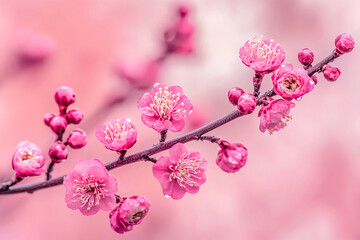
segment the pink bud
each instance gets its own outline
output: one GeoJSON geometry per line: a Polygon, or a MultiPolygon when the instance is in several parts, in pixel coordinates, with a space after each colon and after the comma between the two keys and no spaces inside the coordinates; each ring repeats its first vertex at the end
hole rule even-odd
{"type": "Polygon", "coordinates": [[[44,115],[44,121],[45,125],[50,126],[51,119],[52,120],[55,116],[55,114],[49,113],[48,113],[44,115]]]}
{"type": "Polygon", "coordinates": [[[304,65],[308,65],[312,64],[312,63],[314,59],[314,53],[310,50],[307,48],[305,48],[301,50],[298,54],[298,59],[300,63],[304,65]]]}
{"type": "Polygon", "coordinates": [[[239,111],[243,114],[248,114],[252,113],[255,109],[256,105],[256,99],[253,95],[248,93],[245,93],[241,95],[238,101],[238,104],[237,104],[239,111]]]}
{"type": "Polygon", "coordinates": [[[331,65],[327,65],[323,71],[323,72],[325,79],[331,82],[336,81],[340,75],[341,73],[341,72],[338,68],[330,66],[331,65]]]}
{"type": "Polygon", "coordinates": [[[65,130],[67,126],[67,122],[65,118],[61,116],[54,116],[50,122],[50,127],[53,131],[54,133],[59,134],[65,131],[65,130]]]}
{"type": "Polygon", "coordinates": [[[18,177],[35,176],[40,175],[46,171],[42,168],[45,163],[45,158],[44,154],[40,148],[35,144],[28,141],[24,141],[19,143],[15,150],[15,152],[12,158],[12,165],[18,177]]]}
{"type": "Polygon", "coordinates": [[[86,134],[83,130],[79,129],[74,129],[70,134],[67,140],[67,142],[71,148],[76,149],[78,149],[84,147],[87,143],[86,134]]]}
{"type": "Polygon", "coordinates": [[[133,197],[122,199],[120,205],[116,208],[109,214],[110,222],[112,229],[117,232],[122,234],[126,232],[131,231],[134,225],[137,225],[141,223],[143,219],[146,215],[149,210],[150,206],[150,202],[144,197],[140,196],[133,196],[133,197]]]}
{"type": "Polygon", "coordinates": [[[67,159],[68,153],[67,149],[64,143],[60,141],[55,141],[50,148],[48,153],[52,161],[59,163],[63,160],[67,159]]]}
{"type": "Polygon", "coordinates": [[[244,92],[241,88],[237,87],[233,87],[235,88],[230,89],[228,93],[228,98],[231,104],[233,104],[235,107],[238,103],[238,101],[240,97],[244,92]]]}
{"type": "Polygon", "coordinates": [[[351,35],[344,33],[337,36],[337,38],[335,40],[335,44],[337,53],[342,54],[350,52],[353,50],[355,43],[354,39],[351,35]]]}
{"type": "Polygon", "coordinates": [[[247,154],[247,149],[241,144],[237,143],[231,144],[223,140],[220,144],[221,149],[218,153],[218,156],[216,162],[219,167],[224,171],[229,173],[233,173],[236,172],[246,164],[247,158],[248,152],[247,154]]]}
{"type": "Polygon", "coordinates": [[[84,115],[81,110],[76,108],[77,109],[70,110],[66,115],[66,119],[69,125],[70,124],[79,124],[83,118],[84,116],[84,115]]]}
{"type": "Polygon", "coordinates": [[[180,5],[178,8],[178,10],[180,17],[184,17],[187,16],[187,15],[189,11],[189,7],[186,5],[180,5]]]}
{"type": "Polygon", "coordinates": [[[55,95],[55,100],[58,105],[64,107],[66,107],[75,102],[75,94],[72,88],[64,86],[57,88],[55,95]]]}

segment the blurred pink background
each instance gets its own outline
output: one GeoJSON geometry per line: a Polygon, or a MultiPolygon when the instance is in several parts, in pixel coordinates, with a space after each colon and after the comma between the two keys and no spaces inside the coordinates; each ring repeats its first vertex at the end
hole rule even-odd
{"type": "MultiPolygon", "coordinates": [[[[67,208],[64,199],[65,187],[59,186],[31,194],[0,195],[0,240],[125,239],[208,239],[301,240],[305,239],[336,240],[360,239],[360,146],[360,103],[359,98],[360,54],[359,43],[352,52],[340,58],[332,65],[341,68],[342,74],[336,83],[327,82],[319,75],[319,83],[314,91],[304,97],[292,111],[293,119],[285,129],[272,135],[258,131],[259,120],[255,114],[234,121],[210,133],[227,140],[244,144],[249,152],[247,165],[236,174],[225,174],[215,164],[217,147],[208,143],[193,142],[186,145],[189,150],[198,150],[208,159],[207,181],[196,195],[187,194],[182,200],[177,201],[163,197],[160,185],[152,175],[150,162],[137,163],[113,170],[111,174],[117,177],[120,196],[144,195],[152,202],[150,212],[141,225],[135,226],[133,231],[121,236],[110,229],[107,211],[88,217],[67,208]]],[[[1,145],[0,180],[5,181],[12,176],[11,161],[13,151],[19,142],[27,139],[36,143],[46,152],[56,136],[42,122],[44,113],[57,111],[53,96],[55,89],[63,84],[73,88],[78,96],[74,106],[83,110],[86,119],[78,126],[87,129],[88,144],[84,149],[69,152],[69,160],[55,167],[54,176],[66,174],[79,160],[97,158],[104,162],[113,161],[117,156],[104,148],[95,137],[93,124],[99,124],[111,118],[131,118],[138,129],[138,143],[128,152],[132,153],[157,143],[159,136],[153,130],[143,125],[136,104],[143,91],[136,91],[121,105],[92,118],[115,88],[122,89],[123,85],[113,71],[113,64],[119,56],[154,57],[160,52],[162,31],[172,23],[177,2],[169,0],[84,0],[72,1],[0,0],[0,119],[1,145]],[[44,61],[32,64],[19,64],[17,56],[17,37],[23,29],[51,36],[55,44],[52,55],[44,61]]],[[[315,63],[334,50],[334,38],[343,31],[352,34],[356,41],[360,41],[360,2],[353,0],[273,0],[269,1],[231,0],[194,0],[186,2],[192,7],[190,16],[195,26],[196,52],[192,55],[175,55],[165,62],[159,77],[162,82],[181,85],[194,105],[194,117],[187,122],[209,122],[233,110],[227,99],[227,91],[236,85],[252,92],[252,71],[244,66],[238,58],[238,50],[246,40],[262,35],[276,40],[282,45],[287,55],[285,62],[301,67],[297,60],[297,52],[306,46],[315,52],[315,63]]],[[[261,90],[267,90],[272,86],[268,75],[261,90]]],[[[190,124],[181,133],[169,133],[169,139],[191,130],[190,124]]],[[[41,180],[44,176],[25,179],[25,183],[41,180]]]]}

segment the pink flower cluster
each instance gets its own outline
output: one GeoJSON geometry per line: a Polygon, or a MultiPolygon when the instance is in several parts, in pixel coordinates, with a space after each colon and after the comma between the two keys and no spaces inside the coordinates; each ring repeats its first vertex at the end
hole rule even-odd
{"type": "Polygon", "coordinates": [[[295,70],[291,64],[287,64],[286,66],[282,67],[276,72],[272,75],[272,79],[274,87],[273,89],[275,93],[287,100],[297,99],[301,97],[305,94],[311,91],[314,87],[315,83],[307,74],[306,70],[298,68],[295,70]]]}
{"type": "Polygon", "coordinates": [[[267,129],[271,135],[274,131],[278,131],[286,126],[288,121],[291,119],[290,113],[290,109],[294,107],[296,103],[292,103],[291,101],[281,99],[275,100],[269,98],[270,102],[266,102],[268,103],[264,105],[263,104],[261,110],[259,111],[260,123],[260,131],[264,133],[267,129]]]}
{"type": "Polygon", "coordinates": [[[117,192],[117,179],[109,175],[108,171],[100,161],[96,159],[91,160],[84,160],[77,163],[75,167],[65,178],[63,183],[66,189],[66,193],[65,200],[69,208],[74,210],[79,209],[82,214],[87,215],[91,215],[96,214],[99,210],[110,211],[116,206],[116,198],[114,194],[117,192]]]}
{"type": "Polygon", "coordinates": [[[194,194],[198,192],[200,187],[206,180],[205,172],[207,165],[207,161],[201,156],[199,152],[189,152],[182,143],[176,143],[169,151],[170,156],[161,156],[153,166],[153,173],[160,183],[162,187],[163,194],[174,199],[181,199],[185,194],[187,192],[194,194]]]}
{"type": "Polygon", "coordinates": [[[185,96],[181,87],[179,86],[167,86],[163,84],[157,84],[150,93],[147,93],[140,98],[137,105],[140,112],[142,113],[141,118],[144,124],[150,127],[159,132],[164,130],[168,130],[174,132],[178,132],[182,130],[186,124],[184,119],[188,117],[191,112],[193,107],[189,99],[185,96]]]}
{"type": "Polygon", "coordinates": [[[45,171],[42,167],[44,166],[45,162],[45,157],[43,151],[35,144],[31,142],[27,141],[22,141],[24,142],[20,142],[16,148],[12,158],[12,166],[16,173],[16,176],[21,178],[29,176],[36,176],[45,173],[45,171]]]}
{"type": "Polygon", "coordinates": [[[75,102],[75,95],[74,90],[68,87],[64,86],[57,89],[55,93],[55,100],[58,105],[59,109],[59,116],[52,113],[48,113],[44,115],[44,123],[51,128],[54,133],[58,135],[58,141],[53,143],[49,150],[49,155],[52,161],[58,163],[66,159],[68,154],[66,144],[75,149],[83,148],[87,144],[86,133],[80,129],[76,129],[72,131],[65,142],[62,141],[62,136],[66,129],[69,124],[79,124],[84,116],[81,110],[76,108],[69,111],[67,109],[69,105],[75,102]]]}
{"type": "Polygon", "coordinates": [[[111,150],[119,152],[123,150],[126,150],[132,147],[136,143],[137,139],[137,131],[134,125],[130,120],[126,119],[113,119],[101,125],[96,129],[96,136],[99,140],[99,141],[103,143],[105,147],[111,150]]]}
{"type": "Polygon", "coordinates": [[[247,66],[253,69],[254,71],[264,73],[268,73],[278,69],[283,62],[285,58],[285,53],[280,45],[272,40],[273,39],[267,40],[258,39],[258,40],[247,41],[244,46],[240,48],[239,52],[239,56],[243,63],[247,66]]]}
{"type": "Polygon", "coordinates": [[[150,203],[145,197],[139,196],[133,196],[133,197],[121,199],[120,205],[110,212],[109,216],[112,229],[118,233],[122,234],[132,230],[134,225],[140,224],[148,212],[150,207],[150,203]]]}
{"type": "Polygon", "coordinates": [[[230,89],[228,93],[229,102],[238,107],[238,109],[243,115],[250,114],[255,110],[256,104],[256,99],[253,94],[245,93],[241,88],[235,87],[231,89],[230,89]]]}

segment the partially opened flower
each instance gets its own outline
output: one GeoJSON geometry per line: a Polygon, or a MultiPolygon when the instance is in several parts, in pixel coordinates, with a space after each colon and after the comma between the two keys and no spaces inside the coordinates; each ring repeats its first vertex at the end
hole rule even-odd
{"type": "Polygon", "coordinates": [[[267,40],[258,39],[258,40],[247,41],[244,46],[240,48],[239,56],[244,64],[249,67],[253,69],[254,71],[259,72],[268,73],[274,70],[278,69],[283,62],[285,58],[285,53],[280,45],[272,40],[273,39],[267,40]]]}
{"type": "Polygon", "coordinates": [[[153,172],[154,176],[158,179],[162,187],[163,192],[165,196],[169,196],[174,199],[181,199],[185,194],[187,192],[194,194],[198,192],[200,187],[206,180],[205,172],[207,165],[207,161],[201,156],[199,152],[189,152],[182,143],[177,143],[169,150],[170,156],[161,156],[158,160],[153,166],[153,172]]]}
{"type": "Polygon", "coordinates": [[[265,132],[267,129],[271,135],[274,131],[278,131],[286,126],[288,121],[291,119],[290,113],[290,109],[294,107],[295,105],[296,104],[286,100],[278,99],[279,100],[274,100],[270,102],[266,107],[262,106],[262,107],[259,113],[260,121],[260,127],[259,127],[261,132],[265,132]]]}
{"type": "Polygon", "coordinates": [[[233,173],[238,171],[239,170],[246,164],[248,152],[247,150],[242,144],[238,143],[231,143],[224,141],[220,144],[221,150],[218,152],[218,156],[216,160],[216,164],[224,171],[229,173],[233,173]]]}
{"type": "Polygon", "coordinates": [[[103,143],[105,147],[111,150],[116,151],[126,150],[132,147],[136,143],[137,137],[137,131],[134,125],[129,120],[123,119],[113,119],[99,126],[96,130],[96,137],[103,143]]]}
{"type": "Polygon", "coordinates": [[[288,100],[297,99],[301,97],[305,94],[309,92],[314,88],[315,84],[311,77],[308,76],[306,70],[299,68],[294,68],[290,63],[285,66],[280,68],[278,72],[273,72],[272,79],[274,87],[273,89],[275,93],[288,100]]]}
{"type": "Polygon", "coordinates": [[[108,171],[100,161],[96,159],[84,160],[79,162],[75,167],[65,178],[63,183],[66,189],[66,193],[65,200],[69,208],[74,210],[79,209],[82,214],[87,215],[91,215],[96,214],[99,210],[110,211],[116,206],[116,198],[114,194],[117,192],[117,181],[114,177],[109,175],[108,171]]]}
{"type": "Polygon", "coordinates": [[[120,205],[113,210],[109,215],[110,221],[111,226],[113,230],[121,234],[132,230],[133,226],[141,223],[143,219],[146,215],[149,210],[150,206],[150,202],[144,197],[140,196],[133,196],[133,197],[122,199],[120,205]]]}
{"type": "Polygon", "coordinates": [[[40,175],[46,171],[42,168],[45,163],[45,156],[42,150],[35,144],[29,141],[23,141],[18,144],[15,150],[14,154],[12,158],[12,165],[18,177],[35,176],[40,175]]]}
{"type": "Polygon", "coordinates": [[[159,132],[167,129],[173,132],[178,132],[182,130],[186,124],[184,119],[188,117],[191,112],[193,107],[189,99],[185,96],[181,87],[179,86],[168,86],[161,84],[157,84],[153,89],[151,93],[147,93],[141,97],[138,103],[138,108],[142,114],[141,118],[144,124],[150,127],[159,132]]]}

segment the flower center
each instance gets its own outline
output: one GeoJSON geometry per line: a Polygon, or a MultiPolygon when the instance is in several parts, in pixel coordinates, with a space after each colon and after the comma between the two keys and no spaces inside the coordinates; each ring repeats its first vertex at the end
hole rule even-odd
{"type": "Polygon", "coordinates": [[[125,124],[120,125],[120,120],[118,120],[114,123],[109,122],[105,123],[105,132],[104,130],[105,135],[105,139],[106,139],[108,143],[112,143],[114,140],[118,140],[121,139],[121,135],[125,132],[128,131],[130,132],[135,130],[130,126],[131,125],[127,122],[123,123],[125,124]]]}
{"type": "Polygon", "coordinates": [[[153,103],[150,104],[150,107],[158,114],[161,119],[164,119],[171,120],[172,117],[181,114],[186,114],[187,111],[183,108],[185,103],[181,102],[180,104],[180,95],[182,94],[178,93],[174,94],[173,92],[168,90],[168,86],[163,88],[159,88],[159,89],[156,93],[155,91],[155,95],[153,98],[153,103]]]}
{"type": "Polygon", "coordinates": [[[279,44],[274,42],[271,38],[270,43],[271,44],[266,44],[262,39],[258,39],[258,40],[253,41],[250,43],[250,47],[247,52],[248,56],[251,60],[251,62],[258,62],[273,63],[277,60],[276,59],[280,52],[280,46],[279,44]]]}
{"type": "Polygon", "coordinates": [[[33,158],[34,158],[35,154],[31,151],[29,150],[25,150],[21,155],[21,157],[20,157],[22,161],[27,161],[33,158]]]}
{"type": "Polygon", "coordinates": [[[296,90],[300,85],[298,78],[297,78],[294,76],[289,76],[285,78],[283,82],[283,86],[284,86],[286,90],[292,92],[296,90]]]}
{"type": "Polygon", "coordinates": [[[139,211],[132,215],[130,221],[131,223],[132,221],[132,223],[137,221],[141,219],[145,216],[146,212],[144,211],[139,210],[139,211]]]}
{"type": "Polygon", "coordinates": [[[75,185],[74,183],[74,188],[76,188],[76,193],[72,195],[75,199],[73,200],[74,202],[81,201],[82,206],[80,207],[85,207],[83,206],[88,205],[86,210],[90,210],[92,206],[99,205],[99,203],[101,198],[105,198],[105,194],[104,193],[109,191],[105,188],[105,184],[97,182],[93,174],[92,176],[88,177],[83,174],[81,180],[75,179],[74,178],[75,185]]]}
{"type": "Polygon", "coordinates": [[[191,187],[195,184],[197,179],[198,180],[202,178],[197,175],[201,172],[200,171],[202,160],[194,157],[190,157],[188,153],[183,153],[176,163],[169,166],[169,168],[172,172],[169,176],[169,181],[176,180],[177,180],[177,182],[180,186],[186,188],[185,184],[191,187]]]}

